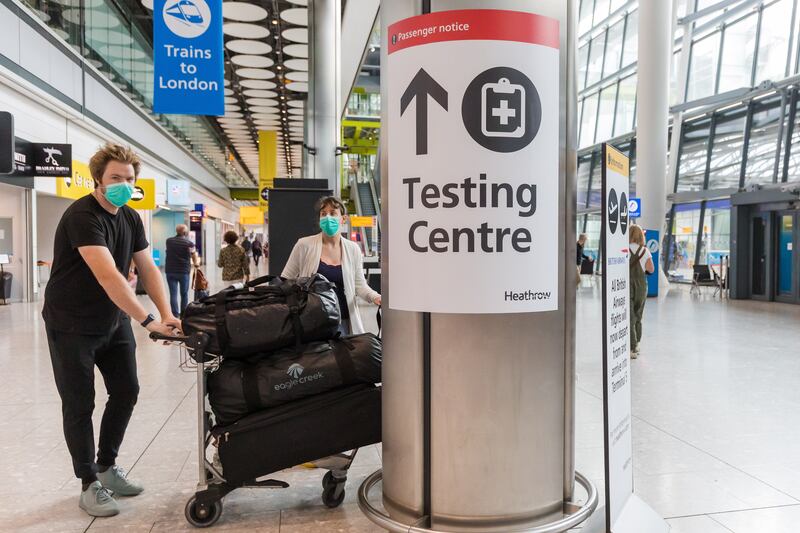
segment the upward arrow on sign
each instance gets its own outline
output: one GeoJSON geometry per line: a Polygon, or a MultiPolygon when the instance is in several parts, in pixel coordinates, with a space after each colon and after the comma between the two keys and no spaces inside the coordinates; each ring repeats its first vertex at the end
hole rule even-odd
{"type": "Polygon", "coordinates": [[[428,124],[428,94],[445,110],[448,110],[448,92],[424,70],[420,68],[401,97],[401,117],[412,100],[416,99],[416,155],[427,154],[428,124]]]}

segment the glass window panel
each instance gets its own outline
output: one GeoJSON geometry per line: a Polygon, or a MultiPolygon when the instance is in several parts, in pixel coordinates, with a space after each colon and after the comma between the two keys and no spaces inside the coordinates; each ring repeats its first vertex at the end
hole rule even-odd
{"type": "Polygon", "coordinates": [[[748,151],[744,185],[767,183],[772,183],[773,177],[778,133],[781,117],[780,96],[776,96],[766,101],[756,103],[753,114],[748,151]]]}
{"type": "Polygon", "coordinates": [[[623,68],[637,61],[638,55],[638,9],[628,15],[623,48],[622,66],[623,68]]]}
{"type": "Polygon", "coordinates": [[[700,243],[700,263],[712,266],[718,273],[721,260],[730,254],[730,200],[707,202],[704,218],[703,227],[700,243]]]}
{"type": "Polygon", "coordinates": [[[677,83],[680,65],[681,54],[681,50],[674,52],[672,58],[672,63],[670,71],[670,103],[673,105],[683,101],[684,93],[679,93],[678,90],[677,83]]]}
{"type": "Polygon", "coordinates": [[[609,14],[610,2],[609,0],[595,0],[594,15],[593,24],[596,25],[606,18],[609,14]]]}
{"type": "Polygon", "coordinates": [[[627,3],[627,0],[611,0],[610,5],[610,12],[613,13],[618,9],[623,6],[627,3]]]}
{"type": "Polygon", "coordinates": [[[596,142],[603,142],[611,138],[613,133],[614,119],[614,109],[616,100],[617,88],[616,83],[603,89],[600,93],[600,98],[596,132],[596,142]]]}
{"type": "Polygon", "coordinates": [[[604,49],[606,33],[605,31],[592,39],[591,43],[591,47],[589,55],[588,69],[586,85],[587,87],[596,83],[601,80],[604,54],[604,49]]]}
{"type": "Polygon", "coordinates": [[[744,130],[746,122],[746,110],[742,109],[731,115],[718,118],[716,124],[711,155],[708,189],[714,189],[738,187],[741,165],[744,130]]]}
{"type": "Polygon", "coordinates": [[[589,177],[591,169],[591,162],[592,156],[591,154],[578,157],[577,184],[576,183],[577,204],[579,208],[585,207],[587,206],[589,189],[589,177]]]}
{"type": "Polygon", "coordinates": [[[587,240],[584,246],[584,253],[588,256],[592,257],[595,261],[595,269],[599,268],[600,239],[601,227],[601,214],[590,213],[587,216],[585,233],[587,234],[587,240]]]}
{"type": "Polygon", "coordinates": [[[590,30],[592,26],[592,19],[594,0],[582,0],[580,5],[579,22],[578,31],[580,35],[590,30]]]}
{"type": "Polygon", "coordinates": [[[693,277],[693,267],[695,263],[697,237],[700,219],[700,203],[695,204],[684,204],[675,206],[675,215],[672,230],[672,249],[669,254],[670,263],[667,268],[671,278],[680,281],[691,281],[693,277]]]}
{"type": "Polygon", "coordinates": [[[595,128],[598,103],[598,93],[595,93],[584,100],[579,147],[583,147],[588,146],[594,143],[595,128]]]}
{"type": "Polygon", "coordinates": [[[692,44],[687,95],[687,102],[714,94],[719,53],[720,32],[716,32],[692,44]]]}
{"type": "MultiPolygon", "coordinates": [[[[791,138],[790,154],[786,171],[787,173],[787,181],[792,182],[800,181],[800,108],[795,113],[795,118],[791,138]]],[[[800,107],[800,97],[798,97],[796,104],[795,102],[796,107],[800,107]]]]}
{"type": "Polygon", "coordinates": [[[602,152],[598,150],[593,153],[594,163],[592,170],[589,197],[589,208],[600,208],[601,202],[602,174],[602,152]]]}
{"type": "Polygon", "coordinates": [[[578,90],[580,91],[584,89],[586,85],[586,77],[588,66],[589,44],[588,43],[578,49],[578,90]]]}
{"type": "Polygon", "coordinates": [[[707,143],[710,132],[710,119],[704,119],[695,123],[687,123],[684,128],[679,166],[678,185],[677,192],[703,190],[706,164],[707,160],[707,143]]]}
{"type": "Polygon", "coordinates": [[[793,5],[792,0],[780,0],[763,9],[755,80],[756,84],[766,80],[778,80],[784,78],[788,52],[788,44],[793,5]]]}
{"type": "Polygon", "coordinates": [[[720,66],[720,76],[718,92],[720,93],[743,87],[749,87],[753,84],[751,80],[758,20],[757,13],[753,13],[743,19],[725,28],[724,33],[722,60],[720,66]]]}
{"type": "Polygon", "coordinates": [[[603,69],[603,77],[606,77],[618,71],[620,67],[623,40],[624,18],[609,28],[606,46],[605,59],[603,69]]]}
{"type": "Polygon", "coordinates": [[[619,85],[618,100],[616,112],[616,121],[613,134],[615,137],[629,132],[634,130],[634,120],[636,100],[636,94],[637,76],[634,74],[621,80],[619,85]]]}
{"type": "Polygon", "coordinates": [[[636,144],[634,139],[631,143],[629,151],[629,197],[636,197],[636,144]]]}

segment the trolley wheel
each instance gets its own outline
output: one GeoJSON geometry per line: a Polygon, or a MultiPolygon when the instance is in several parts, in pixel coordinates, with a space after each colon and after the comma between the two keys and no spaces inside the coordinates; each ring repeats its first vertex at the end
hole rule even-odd
{"type": "Polygon", "coordinates": [[[187,503],[185,507],[185,517],[192,526],[200,528],[208,527],[216,523],[222,513],[223,506],[220,500],[216,501],[210,505],[197,503],[195,495],[187,503]]]}
{"type": "Polygon", "coordinates": [[[343,503],[345,496],[345,489],[346,479],[337,480],[329,470],[323,478],[322,483],[323,489],[322,500],[325,505],[330,508],[336,508],[343,503]]]}

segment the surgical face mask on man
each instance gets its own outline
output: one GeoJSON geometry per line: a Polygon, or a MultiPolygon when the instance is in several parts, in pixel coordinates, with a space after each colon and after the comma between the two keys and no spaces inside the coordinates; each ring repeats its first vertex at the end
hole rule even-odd
{"type": "Polygon", "coordinates": [[[320,216],[320,223],[319,221],[320,228],[327,236],[332,237],[338,233],[340,224],[339,223],[339,218],[331,215],[320,216]]]}
{"type": "Polygon", "coordinates": [[[113,205],[118,208],[124,206],[132,197],[134,190],[133,184],[126,182],[120,182],[107,185],[103,187],[103,193],[105,198],[113,205]]]}

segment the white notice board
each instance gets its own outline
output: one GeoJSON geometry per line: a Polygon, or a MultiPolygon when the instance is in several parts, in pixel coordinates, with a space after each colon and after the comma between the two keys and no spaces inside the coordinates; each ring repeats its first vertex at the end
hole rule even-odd
{"type": "Polygon", "coordinates": [[[448,313],[505,313],[550,311],[558,309],[559,251],[559,21],[524,12],[479,9],[436,12],[402,20],[388,27],[387,43],[388,121],[388,258],[390,271],[388,304],[391,309],[448,313]]]}
{"type": "Polygon", "coordinates": [[[603,327],[604,406],[607,531],[614,531],[614,526],[633,491],[632,441],[631,436],[631,402],[629,316],[629,238],[628,233],[629,159],[609,144],[603,144],[602,188],[602,234],[604,264],[602,289],[603,327]]]}

